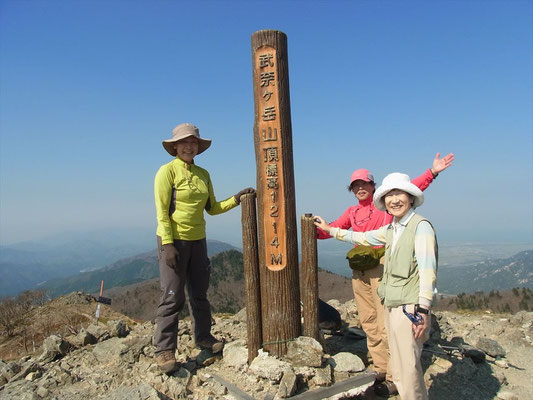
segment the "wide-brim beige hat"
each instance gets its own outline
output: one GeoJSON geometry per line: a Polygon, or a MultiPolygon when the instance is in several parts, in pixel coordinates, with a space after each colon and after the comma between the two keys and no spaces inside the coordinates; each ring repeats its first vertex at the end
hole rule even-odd
{"type": "Polygon", "coordinates": [[[375,207],[384,212],[386,209],[384,198],[387,193],[394,189],[399,189],[412,195],[414,199],[413,207],[416,208],[423,204],[424,200],[424,196],[421,190],[415,185],[411,181],[408,175],[396,172],[388,175],[383,179],[381,186],[377,188],[374,194],[373,199],[375,207]]]}
{"type": "Polygon", "coordinates": [[[211,139],[201,138],[199,132],[199,128],[192,124],[188,123],[184,123],[177,126],[172,130],[172,138],[163,141],[162,144],[166,151],[170,154],[175,157],[176,155],[176,150],[173,144],[178,141],[186,138],[192,136],[197,138],[199,143],[198,150],[198,154],[200,154],[209,148],[211,144],[211,139]]]}

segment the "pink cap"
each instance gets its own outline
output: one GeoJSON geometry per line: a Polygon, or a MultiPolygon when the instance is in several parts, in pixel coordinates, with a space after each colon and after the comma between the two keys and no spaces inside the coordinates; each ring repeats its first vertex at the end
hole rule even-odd
{"type": "Polygon", "coordinates": [[[358,180],[362,180],[366,182],[374,182],[374,178],[372,174],[366,169],[357,169],[352,173],[351,177],[350,186],[354,181],[358,180]]]}

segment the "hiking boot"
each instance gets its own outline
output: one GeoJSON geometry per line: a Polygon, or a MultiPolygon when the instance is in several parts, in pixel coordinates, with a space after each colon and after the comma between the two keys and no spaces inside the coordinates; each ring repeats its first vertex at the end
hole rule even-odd
{"type": "Polygon", "coordinates": [[[398,393],[396,386],[392,381],[385,380],[384,382],[378,383],[374,386],[374,392],[379,396],[383,397],[387,397],[395,395],[399,394],[398,393]]]}
{"type": "Polygon", "coordinates": [[[212,352],[214,354],[220,353],[223,349],[224,345],[224,342],[222,341],[217,340],[216,338],[211,335],[208,336],[197,340],[196,341],[196,346],[202,349],[208,350],[212,352]]]}
{"type": "Polygon", "coordinates": [[[171,351],[163,351],[156,354],[155,358],[159,368],[163,373],[169,374],[177,369],[177,365],[174,352],[173,350],[171,351]]]}

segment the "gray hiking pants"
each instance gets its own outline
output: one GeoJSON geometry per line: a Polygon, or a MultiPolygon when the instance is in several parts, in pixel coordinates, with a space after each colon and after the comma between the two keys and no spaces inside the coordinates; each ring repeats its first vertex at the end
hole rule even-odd
{"type": "Polygon", "coordinates": [[[211,323],[211,311],[210,304],[207,298],[207,291],[209,286],[210,270],[210,262],[207,255],[206,239],[193,241],[175,240],[174,245],[179,253],[176,270],[167,266],[163,252],[160,237],[157,236],[161,294],[157,312],[157,325],[155,337],[156,353],[168,350],[175,350],[177,346],[178,320],[179,314],[185,303],[185,293],[187,293],[195,340],[203,338],[210,335],[211,323]]]}

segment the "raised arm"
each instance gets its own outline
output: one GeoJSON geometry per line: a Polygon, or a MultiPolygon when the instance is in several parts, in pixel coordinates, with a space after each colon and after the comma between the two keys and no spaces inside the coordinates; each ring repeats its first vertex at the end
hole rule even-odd
{"type": "Polygon", "coordinates": [[[412,180],[412,183],[418,187],[423,191],[429,186],[438,175],[438,174],[446,169],[451,166],[454,160],[454,155],[455,154],[451,153],[440,159],[440,153],[437,153],[432,163],[432,167],[426,170],[423,174],[412,180]]]}

